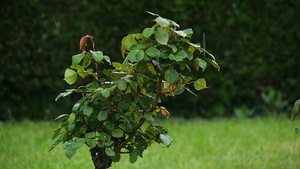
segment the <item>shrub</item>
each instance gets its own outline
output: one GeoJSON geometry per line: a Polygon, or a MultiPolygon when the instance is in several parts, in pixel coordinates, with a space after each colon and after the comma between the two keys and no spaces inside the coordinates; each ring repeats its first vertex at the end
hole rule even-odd
{"type": "Polygon", "coordinates": [[[166,147],[171,146],[172,140],[168,135],[168,130],[161,126],[155,123],[153,118],[157,113],[161,113],[167,118],[171,115],[166,108],[159,105],[161,96],[173,97],[181,94],[186,91],[196,95],[190,88],[191,85],[197,90],[201,90],[207,88],[205,78],[194,79],[184,74],[190,74],[194,69],[197,71],[206,69],[208,63],[212,64],[215,68],[220,69],[213,55],[208,52],[199,45],[189,41],[193,33],[192,29],[179,30],[179,25],[174,21],[161,17],[155,13],[147,12],[156,17],[154,26],[150,28],[145,28],[142,33],[130,34],[122,39],[121,53],[124,59],[123,63],[111,62],[111,58],[103,54],[103,51],[95,51],[95,44],[91,35],[83,36],[80,41],[80,48],[83,52],[72,57],[72,65],[65,70],[65,76],[64,80],[71,85],[76,82],[78,77],[85,79],[92,82],[74,89],[69,89],[58,95],[57,99],[73,94],[78,94],[82,97],[73,107],[71,114],[66,114],[60,115],[56,120],[61,120],[60,127],[55,130],[53,139],[57,139],[50,148],[52,149],[62,142],[66,151],[66,155],[69,159],[75,154],[77,150],[85,144],[89,147],[94,165],[96,169],[102,169],[110,167],[112,162],[117,162],[121,159],[121,154],[130,154],[130,163],[134,163],[152,143],[158,143],[166,147]],[[103,69],[103,63],[108,63],[112,65],[114,69],[103,69]],[[87,42],[91,40],[92,50],[87,50],[87,42]],[[206,58],[202,53],[207,53],[206,58]]]}

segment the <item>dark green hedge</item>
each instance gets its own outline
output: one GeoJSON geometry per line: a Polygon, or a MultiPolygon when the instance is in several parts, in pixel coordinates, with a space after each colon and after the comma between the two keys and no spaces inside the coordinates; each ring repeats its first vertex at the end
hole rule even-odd
{"type": "Polygon", "coordinates": [[[69,113],[74,97],[54,102],[55,96],[66,88],[71,88],[62,80],[64,69],[70,65],[72,55],[79,52],[79,41],[82,35],[92,35],[96,44],[96,48],[103,51],[114,60],[120,60],[120,40],[129,33],[141,32],[145,27],[153,26],[150,19],[154,19],[143,11],[151,11],[173,20],[180,24],[182,28],[194,28],[194,41],[202,41],[203,31],[206,36],[206,48],[215,55],[217,60],[221,67],[221,72],[216,71],[210,66],[206,71],[192,76],[202,76],[207,79],[210,89],[198,93],[199,97],[194,97],[188,93],[177,99],[171,98],[166,102],[172,113],[188,117],[199,115],[207,117],[218,116],[230,116],[234,114],[234,110],[244,105],[258,114],[264,113],[263,107],[273,107],[272,100],[268,102],[261,97],[262,93],[269,91],[270,87],[282,95],[282,101],[286,101],[291,105],[299,97],[300,89],[299,85],[300,79],[299,67],[300,59],[299,53],[300,25],[300,1],[284,0],[260,1],[256,0],[216,2],[193,0],[187,1],[183,0],[165,1],[154,0],[150,1],[143,0],[137,1],[129,0],[93,1],[74,1],[19,0],[21,1],[3,1],[1,7],[1,17],[0,72],[0,98],[0,120],[29,118],[30,119],[48,119],[62,113],[69,113]]]}

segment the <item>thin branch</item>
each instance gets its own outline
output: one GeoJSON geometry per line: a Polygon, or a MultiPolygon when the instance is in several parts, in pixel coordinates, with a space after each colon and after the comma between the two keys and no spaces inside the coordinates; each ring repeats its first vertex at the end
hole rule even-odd
{"type": "MultiPolygon", "coordinates": [[[[133,130],[133,131],[126,140],[117,147],[116,147],[115,151],[118,152],[120,152],[121,149],[125,147],[128,142],[134,137],[138,129],[140,129],[140,128],[146,120],[144,117],[142,118],[141,118],[139,122],[135,127],[133,130]]],[[[156,91],[156,95],[154,103],[152,107],[149,111],[150,112],[154,111],[156,109],[158,102],[161,92],[162,81],[163,79],[163,74],[160,74],[158,80],[156,91]]]]}
{"type": "Polygon", "coordinates": [[[100,77],[100,72],[98,68],[98,64],[96,60],[94,60],[96,70],[97,74],[97,80],[99,85],[101,86],[100,77]]]}

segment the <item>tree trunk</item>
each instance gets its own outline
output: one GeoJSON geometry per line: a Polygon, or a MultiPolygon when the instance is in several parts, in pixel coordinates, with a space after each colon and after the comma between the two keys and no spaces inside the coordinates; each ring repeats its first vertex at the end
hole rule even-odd
{"type": "Polygon", "coordinates": [[[91,155],[95,169],[106,169],[110,167],[112,162],[111,158],[108,156],[106,154],[103,148],[101,148],[97,146],[95,147],[91,149],[90,148],[91,155]]]}

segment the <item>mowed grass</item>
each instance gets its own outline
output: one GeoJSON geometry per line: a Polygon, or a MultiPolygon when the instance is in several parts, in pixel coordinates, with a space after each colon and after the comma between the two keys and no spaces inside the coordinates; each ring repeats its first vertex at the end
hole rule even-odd
{"type": "MultiPolygon", "coordinates": [[[[207,120],[196,119],[192,120],[169,119],[160,123],[169,129],[169,134],[174,141],[170,148],[164,148],[157,144],[145,151],[143,158],[139,158],[135,164],[130,163],[127,156],[122,157],[120,162],[112,165],[111,169],[204,169],[300,169],[300,133],[295,135],[294,128],[300,125],[300,120],[296,119],[292,122],[287,118],[259,118],[257,119],[245,119],[241,120],[233,119],[207,120]]],[[[92,169],[93,165],[87,147],[81,148],[71,160],[66,158],[61,145],[50,152],[47,152],[52,143],[51,139],[53,130],[59,125],[55,123],[45,122],[25,122],[21,123],[4,123],[0,124],[0,169],[88,169],[92,169]]]]}

